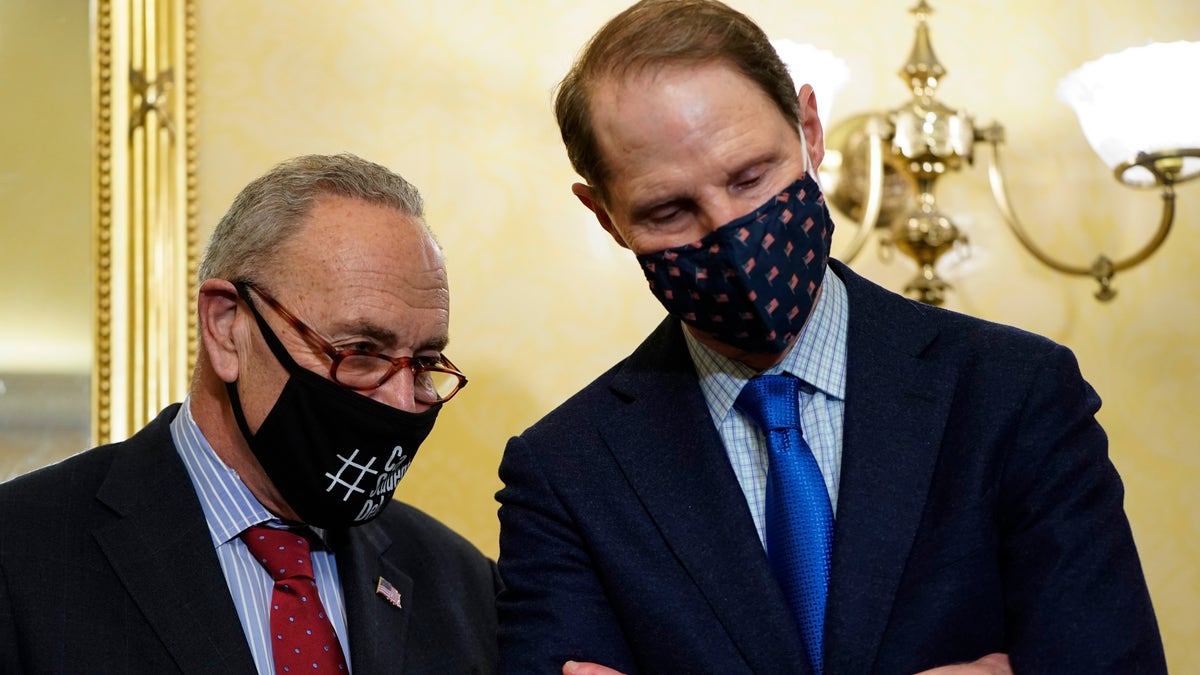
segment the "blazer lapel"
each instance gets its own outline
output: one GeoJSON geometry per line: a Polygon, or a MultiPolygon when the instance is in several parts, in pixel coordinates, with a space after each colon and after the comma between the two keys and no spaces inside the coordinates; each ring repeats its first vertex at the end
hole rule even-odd
{"type": "Polygon", "coordinates": [[[705,403],[677,321],[668,319],[630,358],[612,385],[619,398],[634,398],[632,404],[621,403],[621,426],[601,425],[607,443],[663,537],[700,590],[748,666],[753,672],[783,672],[804,673],[808,670],[797,628],[770,569],[747,505],[705,403]]]}
{"type": "Polygon", "coordinates": [[[385,555],[393,541],[377,523],[369,523],[348,529],[334,545],[346,606],[350,647],[350,666],[353,671],[367,673],[404,671],[406,651],[405,647],[411,603],[420,600],[413,596],[413,580],[385,555]],[[394,596],[388,589],[388,585],[397,592],[394,596]],[[381,580],[387,583],[381,590],[381,580]]]}
{"type": "Polygon", "coordinates": [[[826,673],[870,673],[921,517],[938,454],[957,375],[949,366],[922,358],[922,351],[937,337],[928,308],[900,300],[833,261],[830,266],[845,280],[849,297],[849,335],[842,466],[826,624],[826,673]]]}
{"type": "Polygon", "coordinates": [[[115,572],[182,671],[196,673],[221,672],[253,672],[254,665],[201,509],[186,470],[175,452],[168,425],[179,406],[173,406],[126,443],[116,458],[96,497],[118,515],[118,519],[93,533],[115,572]]]}

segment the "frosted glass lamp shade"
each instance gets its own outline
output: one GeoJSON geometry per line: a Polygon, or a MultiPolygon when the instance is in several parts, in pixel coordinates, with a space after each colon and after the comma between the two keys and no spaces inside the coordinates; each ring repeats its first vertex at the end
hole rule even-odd
{"type": "Polygon", "coordinates": [[[798,93],[800,87],[806,83],[812,85],[818,106],[818,116],[824,125],[829,125],[834,96],[845,86],[849,79],[850,72],[846,62],[832,53],[809,44],[803,44],[784,39],[772,39],[771,43],[789,71],[798,93]]]}
{"type": "MultiPolygon", "coordinates": [[[[1092,148],[1110,168],[1133,161],[1139,152],[1149,153],[1200,148],[1200,89],[1195,78],[1200,71],[1200,42],[1155,43],[1106,55],[1084,64],[1064,77],[1057,86],[1056,96],[1075,111],[1085,136],[1092,148]]],[[[1152,185],[1155,181],[1153,175],[1143,167],[1135,166],[1122,175],[1122,181],[1137,185],[1152,185]]],[[[1184,157],[1181,175],[1200,173],[1200,157],[1184,157]]]]}

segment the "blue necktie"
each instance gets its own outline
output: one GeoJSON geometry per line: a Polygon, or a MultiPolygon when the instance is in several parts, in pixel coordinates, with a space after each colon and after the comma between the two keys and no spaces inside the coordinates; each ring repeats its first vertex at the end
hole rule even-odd
{"type": "Polygon", "coordinates": [[[739,395],[735,407],[755,421],[766,437],[769,455],[765,508],[766,514],[766,546],[769,562],[801,627],[802,637],[814,671],[818,675],[823,671],[823,630],[833,535],[833,516],[826,487],[812,451],[801,434],[798,410],[798,393],[800,382],[797,378],[783,375],[765,375],[750,380],[739,395]]]}

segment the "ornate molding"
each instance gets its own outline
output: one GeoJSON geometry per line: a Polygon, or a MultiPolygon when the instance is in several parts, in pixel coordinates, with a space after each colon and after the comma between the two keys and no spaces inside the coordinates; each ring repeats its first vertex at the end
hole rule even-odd
{"type": "Polygon", "coordinates": [[[195,351],[196,190],[195,149],[195,17],[193,0],[97,0],[95,15],[94,93],[96,138],[94,208],[96,279],[95,357],[93,371],[93,432],[98,443],[125,438],[149,421],[162,407],[185,396],[195,351]]]}

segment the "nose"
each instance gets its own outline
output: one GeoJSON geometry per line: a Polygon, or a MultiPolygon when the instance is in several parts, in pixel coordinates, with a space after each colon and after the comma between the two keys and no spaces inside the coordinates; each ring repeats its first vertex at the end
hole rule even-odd
{"type": "Polygon", "coordinates": [[[401,368],[377,388],[367,393],[370,398],[395,408],[408,412],[421,412],[430,406],[416,401],[414,394],[413,372],[408,368],[401,368]]]}
{"type": "Polygon", "coordinates": [[[747,205],[729,193],[721,193],[713,196],[704,207],[702,216],[699,220],[706,234],[715,230],[739,218],[754,209],[757,205],[753,204],[747,205]]]}

